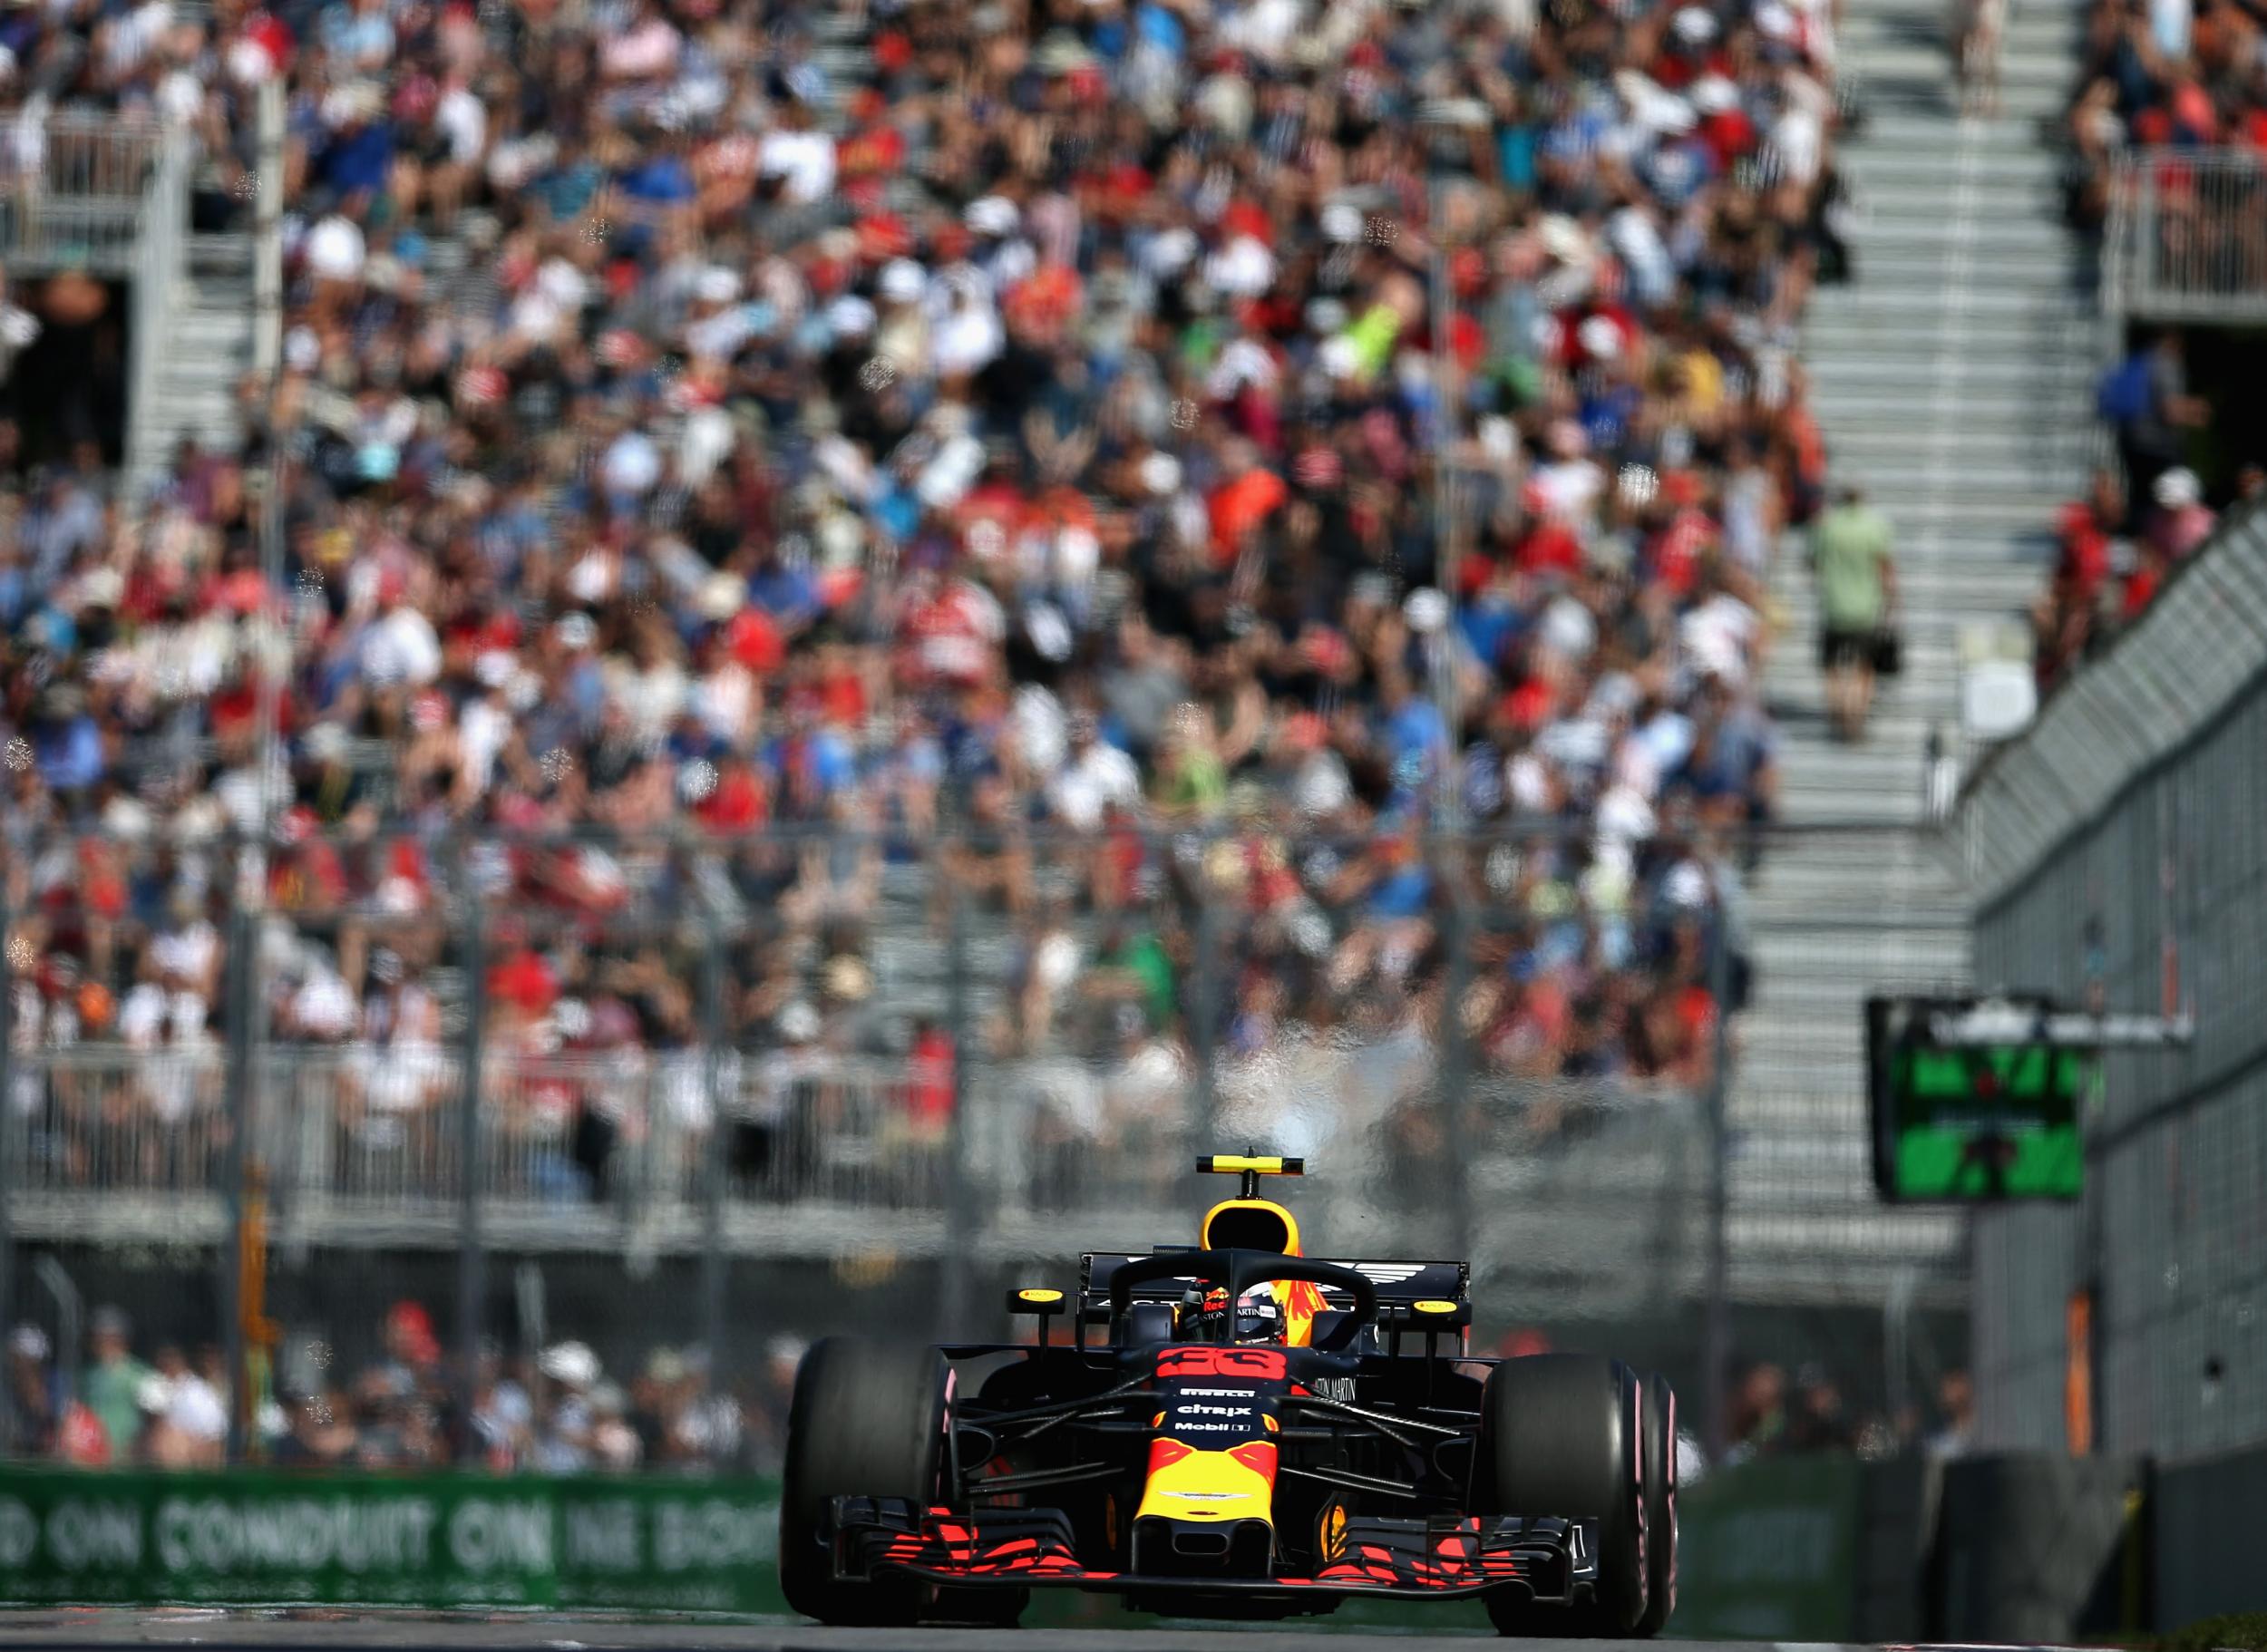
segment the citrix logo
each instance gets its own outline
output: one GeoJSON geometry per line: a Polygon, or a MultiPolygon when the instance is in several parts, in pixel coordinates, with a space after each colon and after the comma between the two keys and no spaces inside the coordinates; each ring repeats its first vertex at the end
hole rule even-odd
{"type": "Polygon", "coordinates": [[[1176,1408],[1183,1414],[1229,1417],[1250,1416],[1253,1410],[1248,1406],[1221,1406],[1199,1404],[1184,1404],[1176,1408]]]}

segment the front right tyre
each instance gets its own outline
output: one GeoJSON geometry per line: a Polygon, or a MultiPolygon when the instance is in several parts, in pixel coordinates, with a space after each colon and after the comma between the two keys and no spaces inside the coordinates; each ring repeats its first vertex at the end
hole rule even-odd
{"type": "Polygon", "coordinates": [[[890,1345],[855,1337],[832,1337],[814,1345],[799,1368],[790,1412],[783,1472],[779,1562],[783,1594],[793,1611],[833,1626],[908,1627],[921,1616],[929,1591],[912,1579],[883,1578],[866,1582],[835,1580],[826,1519],[832,1498],[848,1495],[905,1498],[925,1511],[935,1500],[945,1413],[946,1366],[936,1349],[890,1345]]]}
{"type": "Polygon", "coordinates": [[[1642,1380],[1641,1462],[1645,1517],[1647,1605],[1634,1632],[1639,1637],[1652,1637],[1665,1629],[1675,1607],[1677,1574],[1677,1423],[1675,1396],[1666,1378],[1657,1372],[1642,1380]]]}

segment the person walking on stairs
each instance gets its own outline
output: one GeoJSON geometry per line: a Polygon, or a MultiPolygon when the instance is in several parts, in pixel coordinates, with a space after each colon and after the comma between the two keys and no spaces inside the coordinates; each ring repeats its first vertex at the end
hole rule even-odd
{"type": "Polygon", "coordinates": [[[1836,737],[1853,743],[1863,739],[1883,652],[1894,646],[1897,593],[1892,530],[1886,518],[1868,505],[1860,488],[1844,488],[1837,504],[1818,518],[1812,530],[1811,554],[1821,619],[1820,658],[1829,724],[1836,737]]]}

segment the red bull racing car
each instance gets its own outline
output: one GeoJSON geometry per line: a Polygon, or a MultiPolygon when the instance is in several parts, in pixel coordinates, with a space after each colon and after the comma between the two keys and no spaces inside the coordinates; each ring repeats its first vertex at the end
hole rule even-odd
{"type": "Polygon", "coordinates": [[[1198,1171],[1239,1174],[1241,1190],[1204,1216],[1196,1247],[1082,1256],[1078,1288],[1011,1291],[1009,1309],[1039,1319],[1036,1342],[910,1348],[840,1336],[815,1345],[798,1372],[787,1443],[779,1564],[793,1608],[829,1624],[1013,1623],[1037,1586],[1112,1592],[1134,1608],[1192,1616],[1270,1618],[1329,1611],[1348,1598],[1480,1599],[1502,1633],[1648,1637],[1668,1622],[1676,1587],[1675,1400],[1667,1384],[1606,1357],[1557,1353],[1500,1361],[1469,1356],[1469,1266],[1458,1263],[1310,1260],[1290,1210],[1258,1195],[1260,1176],[1301,1173],[1301,1161],[1245,1154],[1199,1159],[1198,1171]],[[1046,1327],[1057,1314],[1070,1318],[1070,1341],[1050,1343],[1046,1327]]]}

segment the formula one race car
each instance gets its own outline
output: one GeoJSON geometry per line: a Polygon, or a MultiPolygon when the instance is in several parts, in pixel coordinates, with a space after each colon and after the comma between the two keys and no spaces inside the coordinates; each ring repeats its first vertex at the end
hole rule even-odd
{"type": "Polygon", "coordinates": [[[1011,1291],[1009,1309],[1039,1318],[1034,1345],[965,1344],[915,1349],[840,1336],[814,1346],[797,1375],[787,1443],[779,1565],[794,1609],[832,1624],[1013,1623],[1040,1585],[1113,1593],[1135,1608],[1227,1618],[1328,1612],[1347,1598],[1480,1599],[1502,1633],[1651,1637],[1669,1618],[1676,1582],[1675,1415],[1669,1386],[1606,1357],[1557,1353],[1503,1360],[1471,1358],[1468,1264],[1308,1260],[1290,1211],[1257,1195],[1261,1175],[1301,1173],[1302,1161],[1248,1155],[1200,1159],[1197,1169],[1241,1175],[1241,1192],[1205,1215],[1197,1248],[1083,1256],[1079,1288],[1011,1291]],[[1047,1320],[1066,1312],[1071,1341],[1049,1343],[1047,1320]]]}

